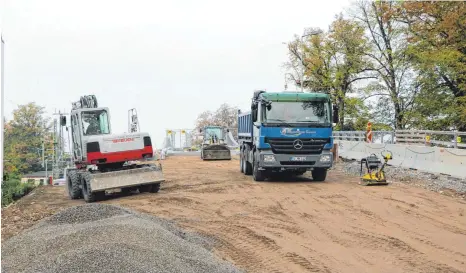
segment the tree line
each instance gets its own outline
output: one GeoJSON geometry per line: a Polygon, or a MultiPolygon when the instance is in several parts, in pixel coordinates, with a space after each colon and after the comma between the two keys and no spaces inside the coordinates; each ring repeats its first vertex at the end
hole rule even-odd
{"type": "MultiPolygon", "coordinates": [[[[237,137],[237,126],[238,108],[230,105],[224,102],[218,109],[214,111],[205,111],[199,114],[195,122],[195,131],[198,132],[206,126],[220,126],[229,129],[232,133],[235,138],[237,137]]],[[[198,142],[193,144],[199,144],[198,142]]]]}
{"type": "Polygon", "coordinates": [[[410,129],[453,130],[466,131],[466,2],[457,2],[435,1],[430,2],[374,1],[363,0],[353,3],[349,9],[337,15],[327,30],[309,28],[288,43],[289,60],[284,64],[288,71],[287,81],[312,92],[326,92],[330,94],[334,103],[339,107],[340,119],[337,129],[344,130],[364,130],[368,120],[373,122],[373,129],[410,129]],[[304,76],[300,72],[304,66],[304,76]]]}
{"type": "MultiPolygon", "coordinates": [[[[38,105],[32,102],[25,105],[20,105],[13,112],[13,118],[7,122],[4,118],[4,151],[2,189],[2,206],[6,205],[28,193],[34,186],[30,184],[22,184],[20,181],[22,175],[33,172],[45,170],[42,166],[42,142],[44,142],[45,157],[49,157],[52,153],[53,146],[51,129],[52,125],[51,121],[45,114],[44,107],[38,105]]],[[[52,164],[49,164],[49,171],[52,164]]]]}

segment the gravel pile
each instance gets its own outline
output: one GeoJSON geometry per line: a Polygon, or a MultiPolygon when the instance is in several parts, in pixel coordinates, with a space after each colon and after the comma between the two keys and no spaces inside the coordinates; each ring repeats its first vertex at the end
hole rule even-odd
{"type": "MultiPolygon", "coordinates": [[[[390,183],[391,182],[401,182],[409,184],[412,183],[430,190],[439,192],[446,189],[452,190],[459,194],[466,194],[466,179],[460,179],[446,175],[434,174],[404,168],[395,166],[385,166],[385,172],[390,183]]],[[[340,162],[334,166],[347,174],[360,176],[360,162],[354,161],[340,161],[340,162]]],[[[365,166],[363,166],[363,174],[365,171],[365,166]]]]}
{"type": "Polygon", "coordinates": [[[161,272],[243,272],[228,263],[217,259],[209,250],[213,246],[213,241],[198,235],[181,231],[168,221],[151,216],[137,213],[117,206],[95,203],[69,208],[43,221],[20,234],[2,243],[2,272],[10,273],[17,272],[41,272],[45,273],[68,272],[125,272],[138,273],[161,272]]]}

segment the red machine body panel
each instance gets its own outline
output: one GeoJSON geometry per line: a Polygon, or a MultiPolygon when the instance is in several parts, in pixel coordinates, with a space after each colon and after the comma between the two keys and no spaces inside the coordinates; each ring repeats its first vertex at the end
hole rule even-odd
{"type": "Polygon", "coordinates": [[[87,152],[87,164],[107,164],[111,163],[131,161],[144,159],[146,157],[152,157],[153,153],[152,146],[147,146],[142,149],[138,150],[132,150],[116,152],[104,153],[100,152],[87,152]]]}

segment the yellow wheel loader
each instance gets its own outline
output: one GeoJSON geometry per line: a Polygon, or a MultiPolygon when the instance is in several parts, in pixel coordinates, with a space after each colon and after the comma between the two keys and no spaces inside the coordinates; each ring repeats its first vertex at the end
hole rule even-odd
{"type": "Polygon", "coordinates": [[[207,126],[199,131],[204,133],[203,139],[203,143],[201,145],[201,160],[231,160],[231,152],[226,143],[225,140],[224,128],[219,126],[207,126]]]}

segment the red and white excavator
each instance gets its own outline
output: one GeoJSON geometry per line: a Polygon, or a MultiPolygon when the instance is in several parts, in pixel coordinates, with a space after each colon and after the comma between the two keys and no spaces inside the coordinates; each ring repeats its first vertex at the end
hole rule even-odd
{"type": "MultiPolygon", "coordinates": [[[[153,159],[153,151],[151,139],[148,133],[140,132],[113,134],[111,130],[109,109],[105,107],[98,107],[97,98],[93,95],[81,96],[78,102],[72,103],[72,109],[70,114],[72,150],[72,156],[76,168],[68,169],[66,175],[68,194],[73,199],[83,198],[87,202],[94,202],[104,197],[107,191],[119,189],[124,192],[139,189],[140,192],[158,192],[164,179],[161,165],[150,164],[144,161],[153,159]]],[[[66,118],[64,115],[60,122],[62,126],[66,126],[66,118]]]]}

